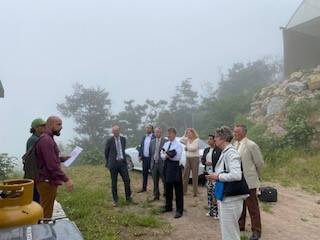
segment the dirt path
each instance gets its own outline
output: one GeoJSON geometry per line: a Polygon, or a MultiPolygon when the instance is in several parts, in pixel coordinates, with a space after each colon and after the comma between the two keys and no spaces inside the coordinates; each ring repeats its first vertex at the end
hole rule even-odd
{"type": "MultiPolygon", "coordinates": [[[[263,240],[289,240],[301,239],[316,240],[320,239],[320,204],[316,203],[320,200],[320,194],[312,195],[297,189],[276,186],[278,190],[278,203],[270,205],[260,205],[261,209],[263,229],[263,240]]],[[[171,213],[163,215],[172,225],[174,229],[171,234],[164,238],[166,240],[185,240],[189,239],[198,240],[216,240],[220,239],[219,221],[205,216],[206,211],[206,188],[200,188],[200,196],[193,198],[190,194],[185,197],[185,207],[186,211],[184,215],[181,219],[176,220],[171,213]]],[[[250,229],[249,222],[247,229],[250,229]]]]}

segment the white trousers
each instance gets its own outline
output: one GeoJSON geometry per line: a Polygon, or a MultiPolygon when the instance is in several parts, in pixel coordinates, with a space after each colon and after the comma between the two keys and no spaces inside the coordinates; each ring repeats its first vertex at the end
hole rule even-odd
{"type": "Polygon", "coordinates": [[[222,240],[240,240],[240,230],[238,221],[241,215],[243,208],[243,200],[244,199],[240,198],[235,200],[226,202],[224,201],[218,201],[219,211],[220,224],[222,237],[222,240]]]}

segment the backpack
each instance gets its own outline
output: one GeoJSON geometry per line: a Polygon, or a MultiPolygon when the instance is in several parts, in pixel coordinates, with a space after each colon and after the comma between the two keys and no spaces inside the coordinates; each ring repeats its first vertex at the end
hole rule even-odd
{"type": "Polygon", "coordinates": [[[32,147],[30,147],[26,153],[22,156],[23,163],[24,177],[26,179],[31,179],[35,180],[39,173],[38,161],[37,159],[36,150],[36,146],[38,143],[41,137],[39,137],[39,138],[32,147]]]}

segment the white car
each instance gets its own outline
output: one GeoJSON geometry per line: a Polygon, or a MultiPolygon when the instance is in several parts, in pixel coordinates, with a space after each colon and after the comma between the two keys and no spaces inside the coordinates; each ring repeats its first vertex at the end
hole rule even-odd
{"type": "MultiPolygon", "coordinates": [[[[128,169],[131,170],[135,170],[142,171],[142,162],[139,161],[139,154],[138,150],[140,146],[135,147],[137,148],[127,148],[125,151],[127,159],[128,165],[128,169]]],[[[204,171],[204,166],[201,162],[201,158],[203,154],[204,150],[208,145],[202,140],[200,140],[200,144],[199,155],[200,155],[199,162],[199,171],[198,176],[199,176],[203,175],[204,171]]],[[[185,145],[181,143],[182,147],[183,145],[183,150],[182,154],[181,163],[184,167],[186,163],[186,158],[185,145]]],[[[179,142],[180,139],[181,138],[177,138],[179,142]]],[[[190,173],[190,175],[190,180],[192,177],[190,173]]]]}

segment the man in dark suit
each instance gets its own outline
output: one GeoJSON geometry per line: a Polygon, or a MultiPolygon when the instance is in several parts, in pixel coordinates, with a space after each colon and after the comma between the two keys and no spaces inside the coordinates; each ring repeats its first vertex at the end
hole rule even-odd
{"type": "Polygon", "coordinates": [[[132,202],[131,195],[130,180],[128,170],[126,159],[125,151],[126,145],[126,138],[120,135],[120,127],[117,125],[113,125],[112,130],[113,136],[108,139],[106,143],[105,152],[106,166],[110,172],[112,183],[112,187],[113,205],[117,207],[118,203],[117,184],[118,174],[120,174],[124,183],[125,189],[125,194],[127,202],[132,202]]]}
{"type": "Polygon", "coordinates": [[[182,175],[182,171],[180,162],[182,154],[183,149],[181,144],[176,138],[176,128],[168,128],[168,139],[170,140],[165,143],[161,152],[161,158],[165,160],[164,169],[164,176],[166,187],[166,202],[162,212],[172,212],[173,189],[175,189],[176,203],[176,213],[174,217],[178,218],[182,217],[183,213],[183,192],[182,175]]]}
{"type": "Polygon", "coordinates": [[[150,167],[153,179],[154,187],[153,192],[154,196],[154,200],[159,200],[160,196],[159,185],[159,179],[161,178],[165,190],[165,187],[163,173],[164,161],[161,159],[160,152],[164,145],[167,141],[166,139],[162,137],[162,129],[158,127],[156,127],[154,133],[155,131],[155,138],[151,140],[150,147],[150,154],[151,160],[150,167]]]}
{"type": "Polygon", "coordinates": [[[139,153],[139,160],[142,161],[142,170],[143,178],[142,185],[142,189],[137,192],[139,193],[147,191],[147,186],[148,176],[150,168],[151,157],[150,154],[150,146],[151,140],[155,138],[155,136],[153,133],[153,126],[151,125],[149,125],[145,128],[146,134],[142,139],[140,146],[139,153]]]}

